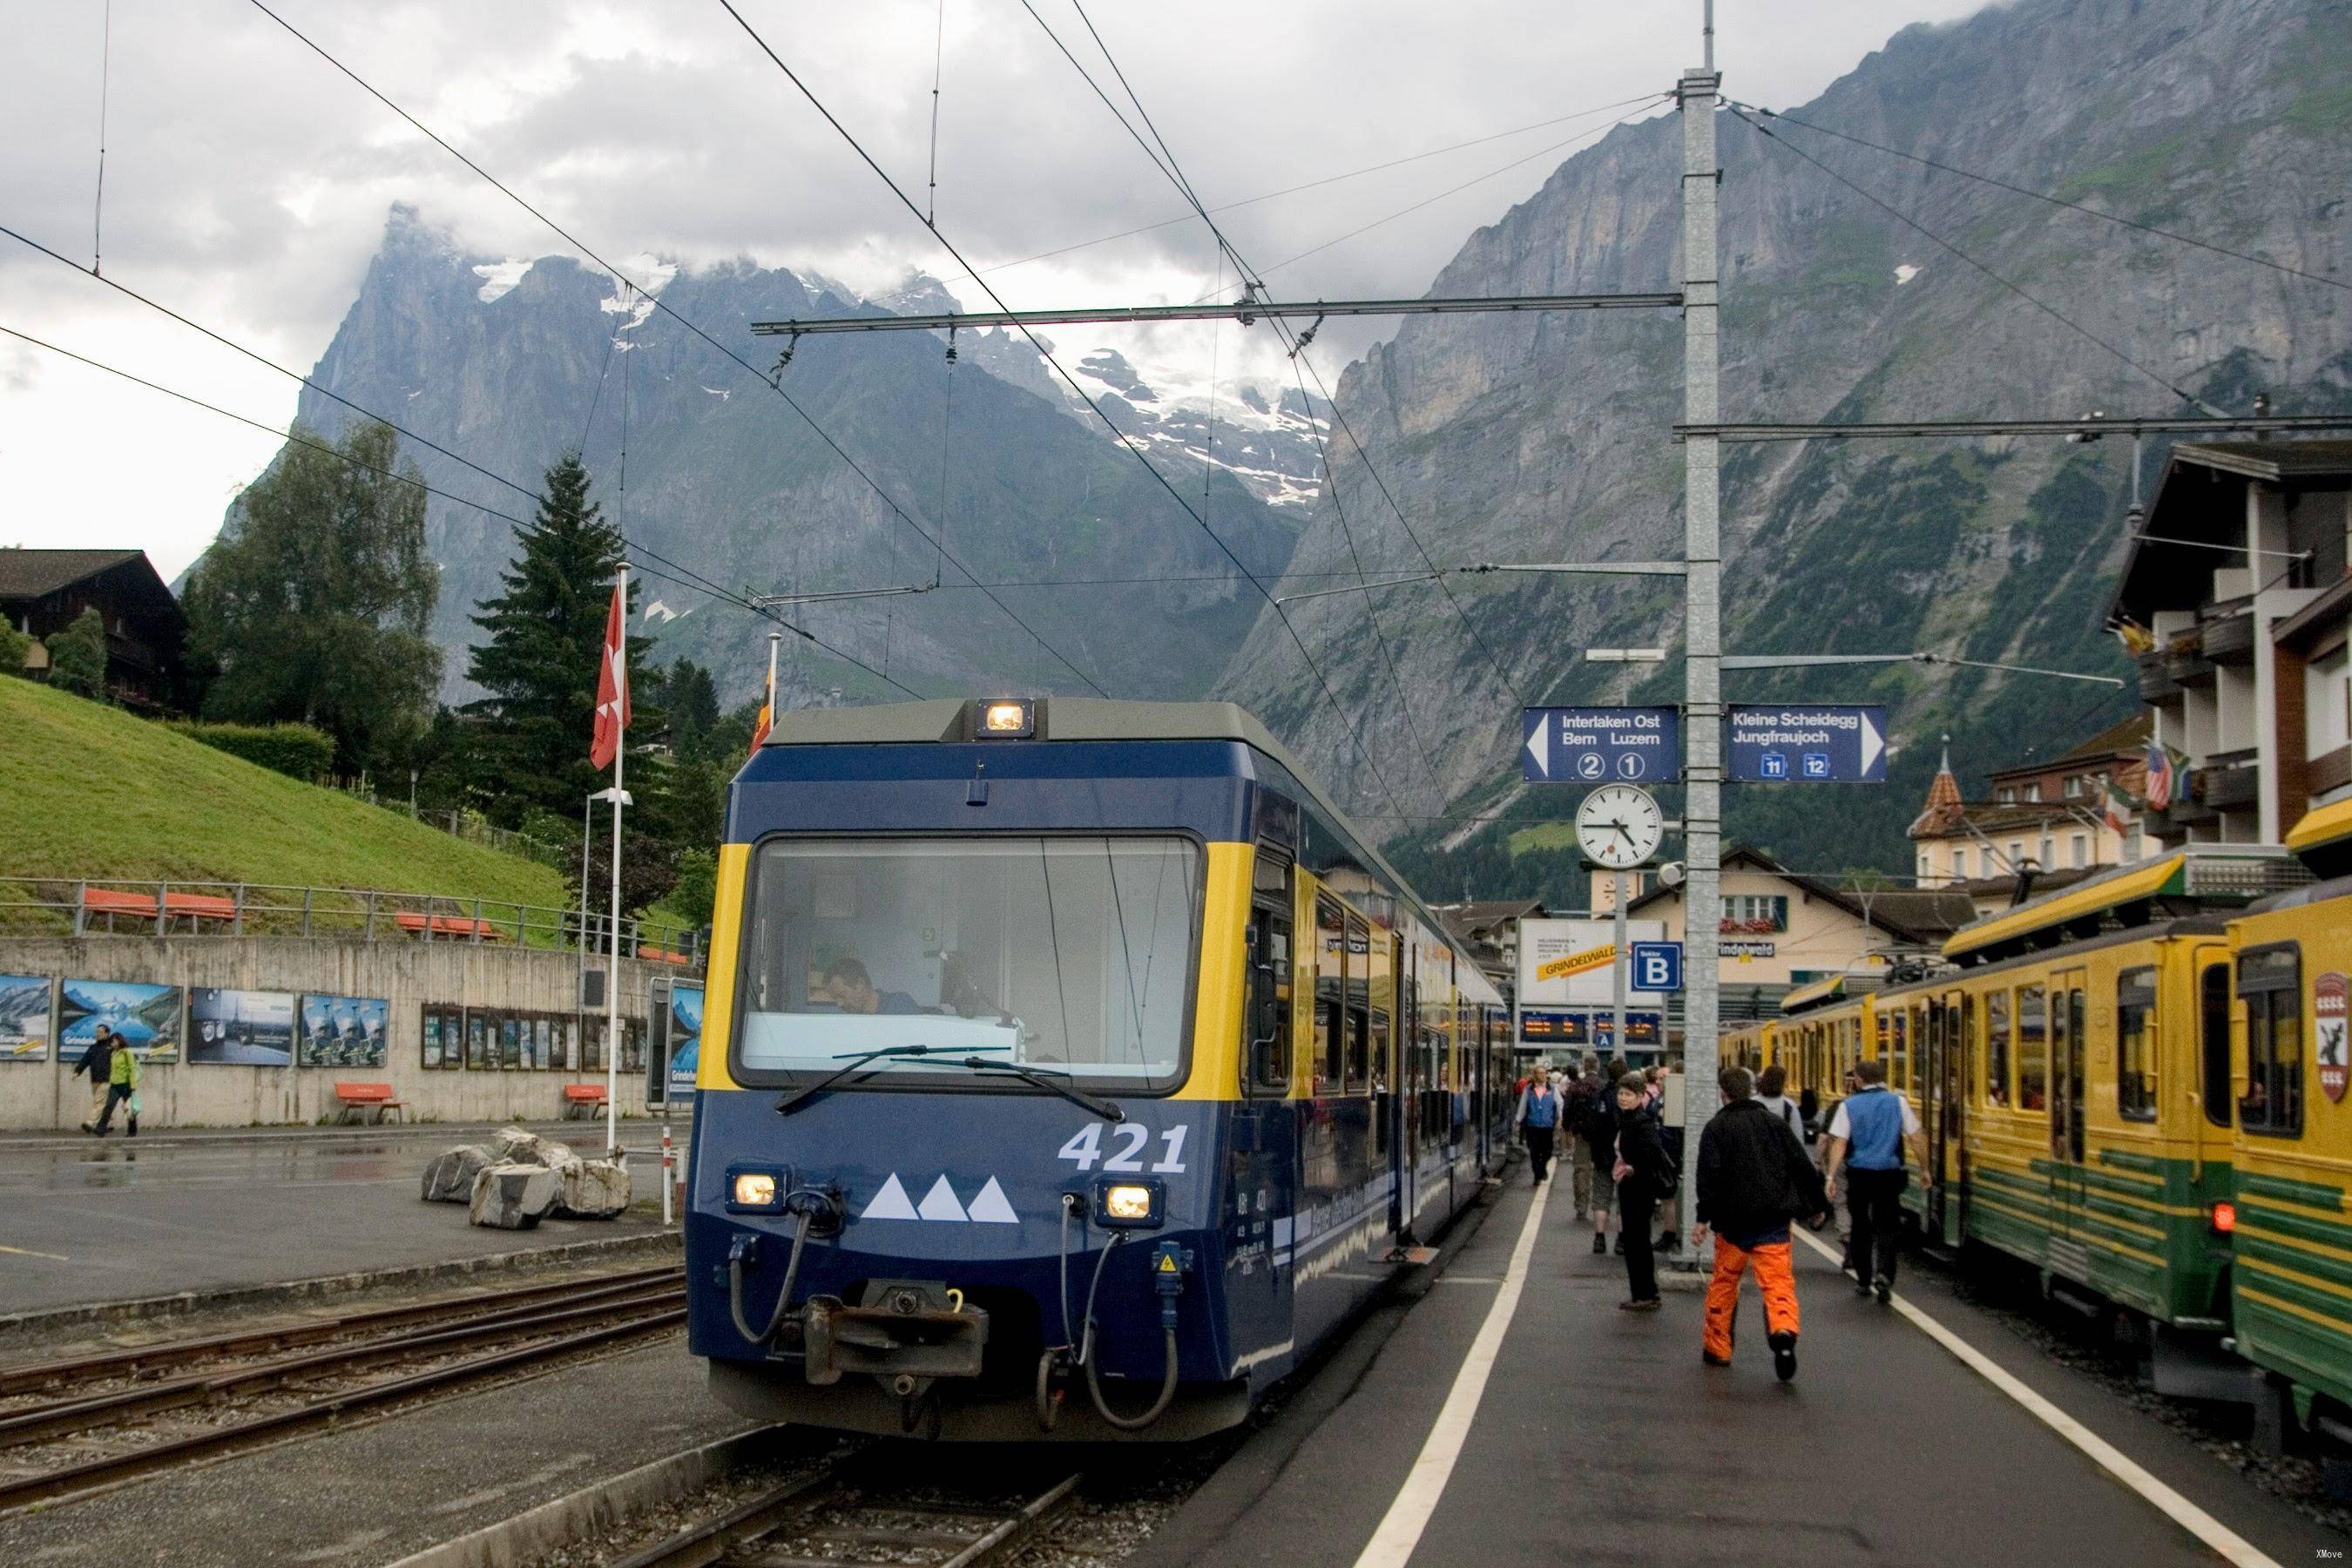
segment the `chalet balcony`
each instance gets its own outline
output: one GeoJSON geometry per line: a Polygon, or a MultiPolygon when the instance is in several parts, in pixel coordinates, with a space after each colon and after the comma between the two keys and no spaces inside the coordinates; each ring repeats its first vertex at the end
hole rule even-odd
{"type": "Polygon", "coordinates": [[[2157,703],[2178,698],[2182,694],[2182,686],[2168,671],[2166,656],[2161,652],[2153,651],[2137,657],[2139,695],[2144,702],[2157,703]]]}
{"type": "Polygon", "coordinates": [[[2172,638],[2161,652],[2166,672],[2176,683],[2183,687],[2211,681],[2217,666],[2204,649],[2200,632],[2190,632],[2172,638]]]}
{"type": "Polygon", "coordinates": [[[2254,626],[2249,600],[2240,599],[2207,606],[2207,618],[2200,623],[2200,637],[2204,658],[2217,665],[2251,666],[2254,658],[2254,626]]]}
{"type": "Polygon", "coordinates": [[[2214,754],[2204,767],[2195,770],[2190,777],[2195,799],[2215,811],[2241,809],[2253,806],[2258,801],[2261,776],[2253,749],[2214,754]]]}

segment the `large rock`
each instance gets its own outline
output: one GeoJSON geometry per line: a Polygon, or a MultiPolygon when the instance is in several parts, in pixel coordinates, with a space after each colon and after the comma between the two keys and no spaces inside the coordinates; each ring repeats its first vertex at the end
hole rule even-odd
{"type": "Polygon", "coordinates": [[[490,1147],[498,1163],[535,1164],[561,1173],[582,1164],[581,1157],[566,1145],[547,1140],[519,1127],[501,1129],[493,1135],[490,1147]]]}
{"type": "Polygon", "coordinates": [[[579,1160],[561,1173],[561,1194],[552,1214],[557,1217],[573,1219],[613,1219],[625,1211],[631,1200],[631,1179],[625,1163],[617,1160],[579,1160]]]}
{"type": "Polygon", "coordinates": [[[430,1202],[469,1203],[478,1172],[498,1162],[489,1150],[479,1146],[458,1146],[433,1158],[424,1171],[421,1186],[421,1199],[430,1202]]]}
{"type": "Polygon", "coordinates": [[[470,1198],[469,1218],[472,1225],[509,1230],[533,1228],[554,1207],[562,1193],[562,1178],[556,1173],[540,1164],[511,1163],[488,1165],[478,1173],[470,1198]]]}

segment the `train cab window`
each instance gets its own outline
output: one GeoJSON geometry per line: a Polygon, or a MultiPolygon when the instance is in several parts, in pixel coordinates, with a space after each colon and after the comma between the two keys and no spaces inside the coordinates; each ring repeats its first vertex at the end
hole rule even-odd
{"type": "Polygon", "coordinates": [[[2158,1072],[2156,969],[2149,965],[2125,971],[2118,976],[2116,1009],[2117,1095],[2119,1114],[2126,1120],[2151,1121],[2157,1119],[2158,1072]]]}
{"type": "Polygon", "coordinates": [[[2016,1008],[2017,1109],[2024,1110],[2044,1110],[2047,1105],[2048,1019],[2044,988],[2039,984],[2019,987],[2016,1008]]]}
{"type": "Polygon", "coordinates": [[[2304,1041],[2299,950],[2292,944],[2245,951],[2239,958],[2238,992],[2247,1009],[2247,1091],[2239,1100],[2239,1124],[2247,1131],[2276,1135],[2298,1135],[2302,1129],[2304,1041]]]}
{"type": "Polygon", "coordinates": [[[2211,1125],[2225,1128],[2231,1126],[2231,1071],[2230,1032],[2231,979],[2227,962],[2210,964],[2200,972],[2199,985],[2199,1024],[2204,1116],[2211,1125]]]}
{"type": "Polygon", "coordinates": [[[1204,856],[1199,845],[1176,836],[1045,836],[1005,833],[935,838],[772,838],[755,850],[731,1065],[746,1083],[767,1085],[834,1073],[847,1057],[876,1053],[861,1088],[885,1090],[899,1079],[1041,1092],[968,1062],[1048,1068],[1126,1092],[1165,1092],[1181,1082],[1198,964],[1204,856]]]}
{"type": "Polygon", "coordinates": [[[1321,1095],[1339,1092],[1344,1079],[1345,1029],[1343,1019],[1347,957],[1344,918],[1338,903],[1328,899],[1317,899],[1317,963],[1314,1062],[1316,1077],[1314,1093],[1321,1095]]]}
{"type": "Polygon", "coordinates": [[[2011,993],[2005,988],[1987,993],[1984,998],[1986,1052],[1986,1100],[1990,1106],[2005,1108],[2011,1104],[2010,1082],[2011,1042],[2011,993]]]}

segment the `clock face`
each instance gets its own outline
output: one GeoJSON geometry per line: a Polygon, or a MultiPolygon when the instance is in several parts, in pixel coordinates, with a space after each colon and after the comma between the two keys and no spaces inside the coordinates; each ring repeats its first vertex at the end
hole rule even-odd
{"type": "Polygon", "coordinates": [[[1586,795],[1577,812],[1578,842],[1587,857],[1596,864],[1618,870],[1645,864],[1655,852],[1663,837],[1663,816],[1654,799],[1644,790],[1632,785],[1610,784],[1586,795]]]}

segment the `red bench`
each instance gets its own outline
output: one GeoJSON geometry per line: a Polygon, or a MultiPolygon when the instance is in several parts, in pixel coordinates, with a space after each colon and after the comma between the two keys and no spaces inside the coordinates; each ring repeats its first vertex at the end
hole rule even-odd
{"type": "MultiPolygon", "coordinates": [[[[111,931],[113,917],[120,915],[152,922],[159,917],[158,900],[154,894],[101,888],[84,888],[80,893],[83,915],[105,915],[111,931]]],[[[163,895],[160,912],[165,922],[186,917],[193,928],[205,919],[235,923],[240,912],[234,898],[166,889],[163,895]]]]}
{"type": "Polygon", "coordinates": [[[347,1083],[339,1081],[333,1087],[339,1104],[339,1120],[347,1122],[357,1120],[368,1124],[380,1124],[387,1112],[397,1110],[404,1113],[404,1105],[395,1098],[393,1086],[388,1083],[347,1083]]]}
{"type": "Polygon", "coordinates": [[[502,940],[503,933],[490,921],[466,917],[436,914],[429,916],[416,911],[398,911],[392,918],[398,928],[414,935],[489,941],[502,940]]]}
{"type": "Polygon", "coordinates": [[[637,956],[644,961],[663,963],[679,966],[691,966],[694,961],[688,954],[646,943],[637,949],[637,956]]]}
{"type": "Polygon", "coordinates": [[[565,1104],[562,1114],[564,1120],[593,1120],[608,1103],[606,1087],[600,1084],[577,1083],[563,1086],[565,1104]]]}

